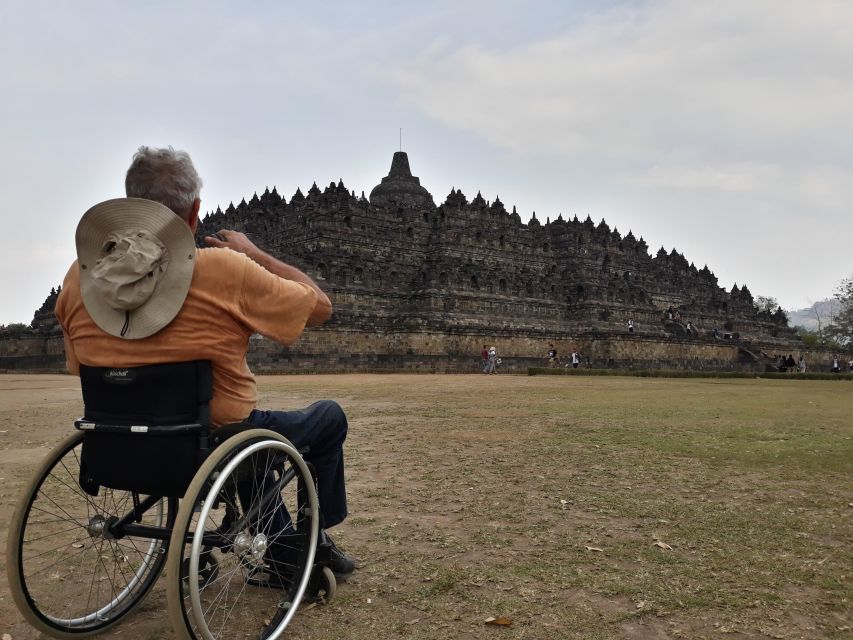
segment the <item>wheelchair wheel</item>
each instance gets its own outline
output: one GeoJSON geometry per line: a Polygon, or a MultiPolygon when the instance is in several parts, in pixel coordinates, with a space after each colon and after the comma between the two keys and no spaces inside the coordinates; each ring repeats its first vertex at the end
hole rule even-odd
{"type": "Polygon", "coordinates": [[[252,429],[233,436],[212,452],[195,476],[181,504],[170,543],[167,592],[172,625],[179,637],[189,639],[219,640],[252,637],[276,640],[290,622],[306,592],[315,556],[319,527],[319,506],[311,473],[298,451],[282,436],[266,430],[252,429]],[[216,566],[216,575],[211,577],[210,566],[216,566]]]}
{"type": "MultiPolygon", "coordinates": [[[[18,608],[29,623],[47,636],[64,638],[83,637],[101,632],[117,622],[145,597],[161,572],[166,558],[167,542],[163,540],[112,536],[108,529],[109,522],[125,515],[133,509],[133,494],[101,487],[98,496],[89,496],[79,487],[80,455],[84,433],[75,432],[63,441],[43,462],[19,501],[11,520],[7,542],[7,572],[12,596],[18,608]]],[[[161,499],[142,516],[141,524],[163,528],[171,527],[177,510],[177,500],[161,499]]]]}

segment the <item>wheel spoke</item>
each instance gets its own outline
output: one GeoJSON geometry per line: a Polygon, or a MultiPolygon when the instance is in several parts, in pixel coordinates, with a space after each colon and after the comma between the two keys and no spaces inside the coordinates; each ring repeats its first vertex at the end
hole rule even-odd
{"type": "Polygon", "coordinates": [[[186,577],[175,589],[169,584],[170,608],[174,625],[188,625],[191,636],[201,639],[227,640],[248,635],[266,637],[285,628],[295,612],[307,583],[316,542],[310,535],[295,536],[293,526],[298,523],[307,532],[316,531],[316,498],[308,471],[300,457],[301,468],[291,458],[299,454],[276,436],[260,436],[258,430],[235,435],[212,453],[197,474],[184,499],[172,539],[175,546],[169,560],[170,572],[196,564],[199,574],[186,577]],[[226,550],[218,555],[218,575],[210,576],[200,557],[193,561],[195,555],[203,553],[201,542],[227,531],[222,547],[226,550]],[[298,482],[282,483],[285,472],[293,466],[296,470],[291,479],[302,476],[310,491],[313,509],[299,513],[298,482]]]}
{"type": "MultiPolygon", "coordinates": [[[[26,619],[48,636],[57,632],[91,634],[114,624],[147,594],[164,566],[163,541],[130,537],[106,539],[109,517],[122,515],[130,510],[132,499],[131,493],[102,487],[98,497],[87,495],[79,485],[79,454],[83,433],[76,433],[69,437],[42,462],[26,493],[28,507],[17,513],[9,531],[15,534],[19,550],[9,561],[16,567],[10,586],[22,595],[21,600],[32,613],[26,619]],[[58,588],[63,582],[77,588],[76,597],[66,598],[67,588],[58,588]]],[[[171,499],[155,505],[157,510],[146,512],[144,521],[154,526],[172,527],[177,500],[171,499]]]]}

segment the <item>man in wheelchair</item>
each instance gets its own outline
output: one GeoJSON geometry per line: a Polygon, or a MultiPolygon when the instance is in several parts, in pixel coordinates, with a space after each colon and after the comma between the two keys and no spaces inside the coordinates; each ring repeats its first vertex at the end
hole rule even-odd
{"type": "MultiPolygon", "coordinates": [[[[329,552],[327,564],[338,577],[353,572],[354,560],[335,546],[324,530],[344,521],[347,513],[343,452],[348,420],[337,402],[324,400],[297,411],[258,410],[256,384],[245,358],[250,336],[257,332],[283,345],[291,345],[305,328],[325,323],[333,311],[328,297],[308,275],[260,250],[242,233],[227,229],[204,239],[207,248],[196,249],[194,235],[199,221],[201,181],[188,154],[169,148],[157,149],[142,146],[134,156],[126,176],[126,198],[107,201],[90,209],[81,219],[76,235],[78,258],[67,273],[55,310],[63,330],[69,372],[80,374],[80,364],[90,367],[136,367],[165,363],[205,360],[211,362],[213,387],[210,409],[210,426],[225,433],[237,423],[270,430],[289,440],[315,469],[321,517],[321,541],[329,552]]],[[[264,516],[268,529],[286,529],[291,517],[282,505],[264,516]]],[[[287,551],[272,544],[265,551],[267,566],[287,565],[287,551]]]]}

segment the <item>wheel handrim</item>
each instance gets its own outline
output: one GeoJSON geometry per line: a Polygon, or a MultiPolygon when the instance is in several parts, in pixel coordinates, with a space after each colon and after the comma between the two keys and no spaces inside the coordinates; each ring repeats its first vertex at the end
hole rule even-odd
{"type": "MultiPolygon", "coordinates": [[[[203,539],[205,530],[203,523],[207,522],[214,500],[205,499],[198,515],[200,526],[196,527],[191,544],[189,569],[187,578],[192,612],[197,630],[205,640],[217,640],[207,624],[199,587],[199,559],[204,547],[203,539]]],[[[286,453],[291,462],[298,467],[302,478],[310,478],[310,472],[301,456],[289,443],[277,440],[265,440],[250,445],[235,455],[218,474],[206,496],[217,496],[225,483],[240,464],[253,454],[263,449],[276,449],[286,453]]],[[[274,630],[266,635],[269,640],[273,640],[281,634],[294,616],[307,588],[310,577],[310,571],[304,571],[296,591],[291,600],[280,605],[285,611],[274,630]]],[[[318,518],[314,515],[319,513],[316,493],[309,492],[310,528],[307,539],[316,542],[319,530],[318,518]]],[[[316,544],[309,544],[305,561],[305,567],[312,567],[316,550],[316,544]]]]}
{"type": "MultiPolygon", "coordinates": [[[[108,517],[125,514],[131,504],[131,493],[102,488],[99,496],[88,496],[79,486],[80,456],[83,434],[75,433],[67,438],[42,462],[15,512],[9,534],[10,585],[15,602],[29,622],[48,635],[62,634],[87,635],[101,631],[119,620],[146,596],[159,574],[165,560],[166,540],[124,537],[117,540],[105,534],[108,517]],[[66,597],[70,589],[75,591],[73,597],[66,597]]],[[[174,515],[174,504],[161,499],[145,512],[145,524],[167,530],[174,515]]]]}

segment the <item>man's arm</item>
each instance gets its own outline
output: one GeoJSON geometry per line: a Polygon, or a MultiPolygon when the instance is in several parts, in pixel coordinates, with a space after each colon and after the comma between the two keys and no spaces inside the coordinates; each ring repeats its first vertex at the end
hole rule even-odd
{"type": "Polygon", "coordinates": [[[244,254],[271,273],[284,279],[301,283],[310,286],[317,294],[317,302],[306,323],[307,326],[317,326],[328,320],[332,312],[332,306],[328,297],[310,277],[302,271],[275,258],[263,251],[250,241],[245,234],[232,230],[221,230],[218,234],[219,238],[212,236],[206,236],[205,241],[209,246],[228,248],[244,254]]]}

